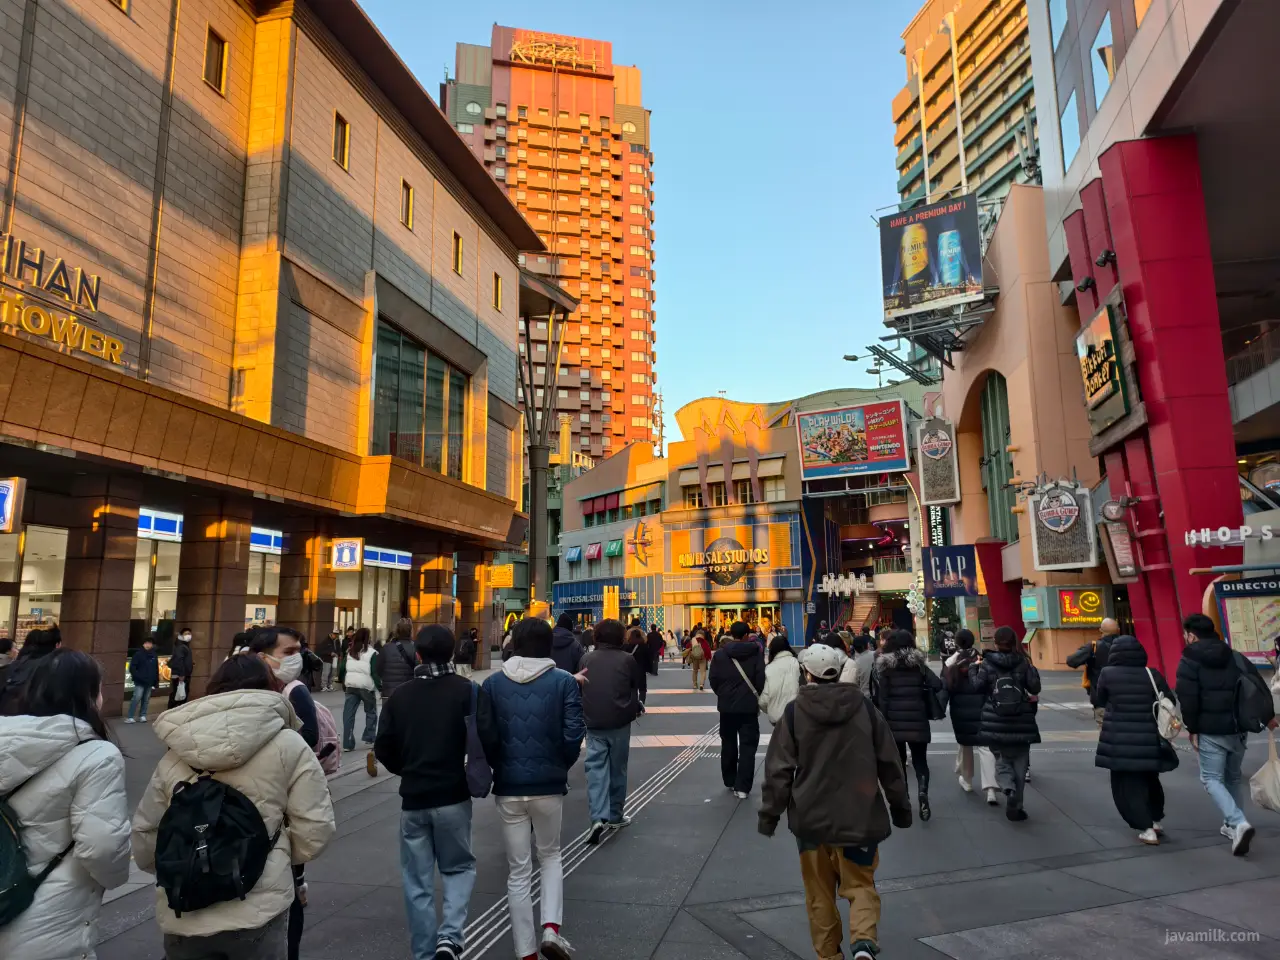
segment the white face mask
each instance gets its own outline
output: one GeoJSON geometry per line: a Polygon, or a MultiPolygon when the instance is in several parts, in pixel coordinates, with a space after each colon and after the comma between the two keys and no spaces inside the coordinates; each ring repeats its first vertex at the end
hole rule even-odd
{"type": "Polygon", "coordinates": [[[181,641],[189,643],[192,635],[188,632],[184,632],[181,636],[181,641]]]}
{"type": "Polygon", "coordinates": [[[300,652],[284,657],[274,671],[279,680],[287,684],[297,679],[300,674],[303,660],[300,652]]]}

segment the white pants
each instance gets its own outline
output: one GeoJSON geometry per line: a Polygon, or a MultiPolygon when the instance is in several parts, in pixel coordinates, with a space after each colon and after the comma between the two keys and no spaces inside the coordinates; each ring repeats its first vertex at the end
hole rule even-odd
{"type": "Polygon", "coordinates": [[[503,837],[509,864],[508,889],[509,910],[516,956],[524,958],[539,951],[538,927],[535,926],[531,893],[532,875],[531,840],[536,847],[541,876],[541,924],[561,924],[563,915],[563,873],[560,841],[563,805],[563,796],[546,796],[527,799],[497,798],[496,805],[503,824],[503,837]]]}
{"type": "Polygon", "coordinates": [[[979,769],[980,789],[998,788],[994,756],[989,748],[983,747],[958,746],[957,750],[956,771],[972,784],[974,777],[974,759],[976,754],[979,769]]]}

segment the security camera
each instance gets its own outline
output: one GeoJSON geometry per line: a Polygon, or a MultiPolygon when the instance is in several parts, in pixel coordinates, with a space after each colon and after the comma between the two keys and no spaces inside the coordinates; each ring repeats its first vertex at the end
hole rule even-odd
{"type": "Polygon", "coordinates": [[[1115,252],[1105,248],[1098,256],[1095,261],[1097,267],[1105,267],[1111,264],[1115,264],[1117,260],[1115,252]]]}
{"type": "Polygon", "coordinates": [[[1085,276],[1076,286],[1077,292],[1084,293],[1096,287],[1096,283],[1093,277],[1089,276],[1085,276]]]}

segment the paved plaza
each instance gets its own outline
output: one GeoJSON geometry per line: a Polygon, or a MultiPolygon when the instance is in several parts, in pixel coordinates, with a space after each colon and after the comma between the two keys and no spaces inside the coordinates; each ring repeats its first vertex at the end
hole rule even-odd
{"type": "MultiPolygon", "coordinates": [[[[1046,743],[1034,748],[1027,823],[1012,824],[977,795],[962,794],[952,773],[953,743],[949,721],[934,724],[932,820],[895,833],[882,847],[878,886],[884,900],[880,937],[884,960],[993,960],[997,958],[1204,958],[1274,960],[1280,952],[1280,816],[1248,808],[1259,834],[1249,858],[1232,858],[1217,829],[1220,819],[1197,779],[1195,759],[1183,740],[1180,769],[1163,777],[1168,798],[1167,841],[1155,848],[1140,845],[1112,806],[1107,774],[1092,765],[1096,731],[1076,673],[1046,673],[1040,723],[1046,743]]],[[[634,728],[628,809],[636,822],[597,848],[585,847],[586,794],[581,762],[573,772],[565,810],[566,905],[564,931],[583,960],[788,960],[812,957],[795,844],[783,828],[771,841],[756,833],[759,776],[750,800],[739,802],[721,786],[713,696],[686,690],[688,672],[667,664],[650,687],[649,712],[634,728]]],[[[399,782],[386,774],[369,779],[359,752],[331,782],[339,826],[333,844],[308,870],[310,897],[301,956],[314,960],[380,960],[409,957],[398,860],[399,782]]],[[[475,804],[474,846],[480,867],[468,931],[467,960],[513,957],[505,903],[506,865],[493,801],[475,804]]],[[[104,960],[157,960],[164,955],[153,917],[153,890],[137,872],[129,885],[111,893],[103,912],[99,956],[104,960]]],[[[129,795],[135,803],[161,751],[148,727],[116,726],[129,761],[129,795]]],[[[1248,774],[1266,757],[1263,740],[1249,749],[1248,774]]],[[[341,694],[322,694],[339,718],[341,694]]]]}

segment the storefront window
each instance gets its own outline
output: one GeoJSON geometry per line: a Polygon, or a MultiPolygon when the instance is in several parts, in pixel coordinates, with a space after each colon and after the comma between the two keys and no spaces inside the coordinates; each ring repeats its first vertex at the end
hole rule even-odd
{"type": "Polygon", "coordinates": [[[68,535],[65,529],[31,526],[25,529],[21,570],[21,580],[17,602],[15,640],[21,644],[29,630],[50,628],[59,621],[68,535]]]}
{"type": "Polygon", "coordinates": [[[138,648],[146,637],[152,638],[161,654],[171,652],[175,624],[181,544],[177,542],[139,538],[136,545],[132,590],[130,636],[129,649],[138,648]]]}
{"type": "Polygon", "coordinates": [[[276,612],[278,601],[281,560],[279,555],[256,552],[252,552],[249,559],[248,582],[246,593],[246,607],[245,616],[246,626],[255,625],[270,625],[276,623],[276,612]]]}

